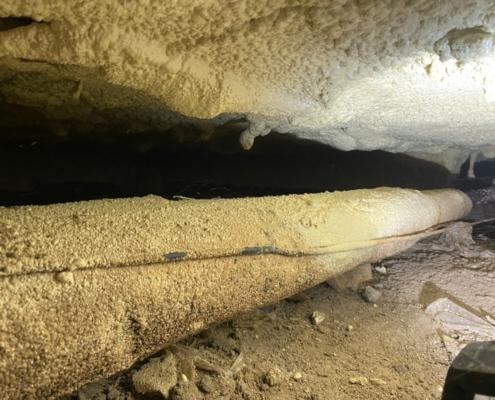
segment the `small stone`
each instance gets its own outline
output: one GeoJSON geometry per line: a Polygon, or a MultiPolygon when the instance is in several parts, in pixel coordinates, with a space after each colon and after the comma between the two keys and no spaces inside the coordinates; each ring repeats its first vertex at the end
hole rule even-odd
{"type": "Polygon", "coordinates": [[[366,377],[362,376],[358,376],[356,377],[352,377],[349,379],[349,383],[352,384],[364,386],[365,385],[368,383],[368,379],[366,377]]]}
{"type": "Polygon", "coordinates": [[[298,381],[302,379],[302,374],[299,372],[294,372],[293,376],[291,377],[296,381],[298,381]]]}
{"type": "Polygon", "coordinates": [[[263,376],[263,382],[267,384],[268,386],[272,387],[280,385],[283,381],[284,379],[284,375],[282,371],[277,367],[275,367],[271,369],[263,376]]]}
{"type": "Polygon", "coordinates": [[[347,331],[350,332],[354,330],[354,326],[352,325],[348,325],[346,328],[347,331]]]}
{"type": "Polygon", "coordinates": [[[314,311],[311,315],[310,319],[313,325],[319,325],[325,320],[325,316],[322,312],[318,311],[314,311]]]}
{"type": "Polygon", "coordinates": [[[386,381],[383,380],[379,378],[370,378],[370,380],[369,380],[371,384],[377,386],[381,386],[386,385],[386,381]]]}
{"type": "Polygon", "coordinates": [[[465,246],[469,247],[473,245],[474,241],[472,237],[473,228],[470,223],[462,222],[457,222],[449,225],[439,239],[447,245],[449,246],[453,245],[459,247],[465,246]]]}
{"type": "Polygon", "coordinates": [[[370,286],[366,286],[365,290],[363,291],[362,296],[365,301],[369,303],[376,303],[379,299],[381,296],[381,292],[374,288],[370,286]]]}
{"type": "Polygon", "coordinates": [[[74,276],[72,272],[68,271],[62,271],[64,272],[60,272],[55,275],[55,280],[61,283],[68,284],[73,284],[74,282],[74,276]]]}
{"type": "Polygon", "coordinates": [[[382,275],[386,275],[387,274],[387,270],[386,267],[382,266],[377,266],[376,268],[375,266],[375,271],[380,274],[382,275]]]}
{"type": "Polygon", "coordinates": [[[169,392],[177,383],[177,378],[176,361],[174,355],[168,352],[166,355],[160,358],[153,358],[132,375],[132,382],[135,389],[138,393],[145,395],[147,394],[160,393],[163,397],[168,398],[169,392]]]}

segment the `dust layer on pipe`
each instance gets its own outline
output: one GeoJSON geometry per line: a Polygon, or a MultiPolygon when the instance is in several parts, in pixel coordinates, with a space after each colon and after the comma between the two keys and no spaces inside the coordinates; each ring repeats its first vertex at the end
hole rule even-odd
{"type": "MultiPolygon", "coordinates": [[[[470,208],[470,200],[461,193],[453,190],[426,192],[396,189],[377,189],[341,193],[227,201],[162,202],[155,198],[111,201],[118,211],[105,221],[104,229],[95,230],[97,220],[113,208],[98,209],[107,202],[84,203],[74,226],[74,204],[1,210],[3,228],[20,230],[23,223],[30,221],[27,239],[39,244],[68,224],[76,228],[68,239],[42,253],[44,246],[39,245],[18,249],[29,260],[36,256],[54,260],[63,259],[66,250],[50,255],[59,246],[76,248],[87,236],[76,236],[85,230],[79,226],[89,219],[94,255],[100,263],[121,260],[119,268],[79,267],[67,273],[50,268],[46,260],[34,269],[17,268],[21,274],[0,277],[0,378],[4,398],[54,398],[83,384],[126,368],[135,361],[212,324],[288,296],[362,263],[381,259],[410,247],[421,235],[408,236],[434,225],[462,217],[470,208]],[[267,238],[282,249],[302,249],[329,244],[375,241],[374,245],[325,255],[305,255],[294,257],[265,253],[165,262],[162,247],[155,241],[149,250],[161,250],[161,262],[124,265],[128,257],[116,257],[117,253],[107,252],[100,241],[125,249],[155,235],[166,240],[164,246],[172,250],[178,240],[186,240],[179,234],[173,238],[178,219],[191,228],[186,250],[216,248],[212,244],[222,243],[225,248],[247,249],[267,238]],[[162,206],[171,220],[160,220],[167,234],[135,227],[140,222],[131,215],[149,202],[161,206],[147,211],[159,218],[162,206]],[[227,221],[235,227],[221,230],[220,222],[227,221]],[[402,235],[401,240],[378,240],[402,235]],[[211,226],[209,233],[202,236],[203,228],[211,226]],[[264,220],[271,224],[262,231],[264,220]],[[122,205],[127,202],[134,206],[127,209],[122,205]],[[254,232],[263,235],[255,241],[254,232]],[[329,236],[333,231],[338,237],[329,236]],[[177,214],[188,210],[189,214],[177,214]]],[[[138,256],[147,261],[146,252],[138,256]]]]}

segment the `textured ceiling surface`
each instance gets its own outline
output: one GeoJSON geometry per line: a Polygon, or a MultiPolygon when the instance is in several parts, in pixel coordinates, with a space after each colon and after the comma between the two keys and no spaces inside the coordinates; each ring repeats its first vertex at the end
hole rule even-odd
{"type": "Polygon", "coordinates": [[[495,3],[490,0],[87,0],[1,0],[0,5],[0,110],[6,127],[38,125],[49,126],[55,133],[64,134],[73,130],[101,130],[118,127],[126,131],[164,130],[179,122],[214,126],[230,120],[245,119],[245,129],[240,137],[243,146],[249,149],[256,137],[274,131],[291,133],[328,144],[343,150],[365,150],[380,149],[419,155],[455,169],[469,152],[481,150],[487,157],[494,153],[495,131],[495,59],[494,55],[495,3]]]}

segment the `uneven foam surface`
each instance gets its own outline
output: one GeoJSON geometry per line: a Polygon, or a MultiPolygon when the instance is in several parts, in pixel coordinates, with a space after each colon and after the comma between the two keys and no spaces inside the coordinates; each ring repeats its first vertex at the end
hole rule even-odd
{"type": "Polygon", "coordinates": [[[493,154],[493,128],[495,124],[495,73],[493,52],[494,8],[490,0],[391,0],[371,1],[349,0],[243,0],[228,2],[224,0],[165,2],[158,0],[123,2],[115,0],[72,2],[61,0],[3,0],[0,7],[0,89],[5,104],[24,114],[33,109],[40,124],[49,125],[57,135],[75,130],[91,130],[114,123],[132,132],[169,127],[186,117],[211,118],[224,114],[219,123],[247,115],[248,126],[242,137],[242,145],[249,149],[255,137],[272,131],[289,132],[343,149],[378,149],[414,153],[456,169],[465,158],[466,152],[479,149],[488,155],[493,154]]]}

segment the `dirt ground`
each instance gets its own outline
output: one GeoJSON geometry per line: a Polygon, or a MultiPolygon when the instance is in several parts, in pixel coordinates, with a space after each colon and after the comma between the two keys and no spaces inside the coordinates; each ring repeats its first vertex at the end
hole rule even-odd
{"type": "Polygon", "coordinates": [[[436,238],[418,244],[407,252],[373,265],[373,276],[371,281],[361,283],[357,290],[347,289],[326,283],[291,298],[212,328],[160,353],[116,377],[84,386],[71,398],[106,400],[158,399],[166,397],[173,399],[263,399],[340,400],[373,399],[437,399],[441,397],[443,382],[450,362],[460,348],[470,340],[487,340],[495,338],[495,255],[491,251],[493,240],[479,229],[474,235],[476,242],[472,243],[465,236],[436,238]],[[363,290],[365,286],[374,287],[373,293],[380,296],[375,303],[364,300],[363,290]],[[450,309],[441,309],[448,303],[450,309]]]}

